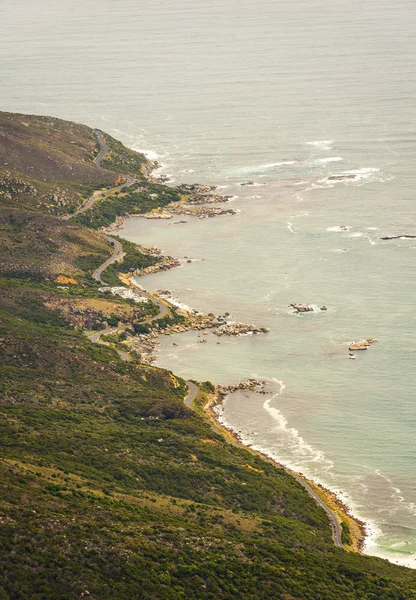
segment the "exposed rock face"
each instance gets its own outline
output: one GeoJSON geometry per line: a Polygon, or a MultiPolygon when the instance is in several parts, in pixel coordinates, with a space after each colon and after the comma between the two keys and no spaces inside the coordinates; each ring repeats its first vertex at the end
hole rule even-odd
{"type": "Polygon", "coordinates": [[[161,271],[165,271],[180,266],[180,262],[174,257],[164,256],[159,263],[155,264],[156,265],[151,265],[142,269],[136,270],[132,272],[132,276],[142,276],[154,273],[161,271]]]}
{"type": "Polygon", "coordinates": [[[410,235],[402,234],[404,235],[394,236],[388,236],[379,238],[380,240],[384,240],[384,241],[388,240],[401,239],[416,239],[416,235],[410,235]]]}
{"type": "Polygon", "coordinates": [[[258,327],[254,325],[250,325],[240,323],[236,324],[228,324],[221,326],[213,332],[217,336],[235,336],[242,335],[250,333],[255,334],[266,333],[270,331],[270,329],[263,327],[258,327]]]}
{"type": "Polygon", "coordinates": [[[365,339],[358,342],[354,342],[349,345],[349,350],[352,351],[356,351],[367,350],[370,345],[377,341],[376,339],[370,338],[369,339],[365,339]]]}
{"type": "Polygon", "coordinates": [[[352,174],[347,174],[345,175],[340,175],[330,176],[326,179],[329,181],[335,181],[350,180],[354,180],[356,177],[356,175],[352,174]]]}
{"type": "Polygon", "coordinates": [[[313,312],[314,310],[312,306],[308,305],[293,303],[289,305],[295,310],[293,311],[298,313],[303,312],[313,312]]]}
{"type": "Polygon", "coordinates": [[[265,382],[261,382],[254,378],[249,378],[247,381],[225,387],[226,386],[218,386],[216,389],[218,395],[221,399],[229,394],[239,390],[247,390],[252,391],[257,389],[255,388],[263,387],[265,384],[265,382]]]}
{"type": "Polygon", "coordinates": [[[234,215],[238,213],[233,209],[224,209],[220,207],[201,205],[194,205],[188,202],[180,202],[176,203],[172,203],[163,209],[156,209],[153,211],[137,216],[148,219],[171,219],[175,215],[181,215],[196,216],[200,218],[204,218],[225,215],[234,215]]]}

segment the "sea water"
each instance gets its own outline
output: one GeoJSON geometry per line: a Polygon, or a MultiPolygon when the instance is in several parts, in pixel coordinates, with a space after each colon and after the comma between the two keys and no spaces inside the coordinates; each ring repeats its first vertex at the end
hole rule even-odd
{"type": "Polygon", "coordinates": [[[194,331],[162,341],[157,363],[187,377],[227,384],[252,376],[267,380],[271,395],[234,394],[226,401],[219,417],[247,442],[338,492],[370,528],[366,551],[416,568],[415,372],[414,239],[380,240],[387,236],[414,235],[415,147],[414,75],[416,6],[408,0],[329,1],[219,0],[208,3],[191,0],[169,0],[155,5],[139,0],[60,0],[3,0],[0,10],[2,58],[0,96],[2,110],[59,116],[104,129],[135,149],[152,148],[173,181],[213,183],[232,198],[236,215],[203,220],[190,217],[159,221],[130,218],[120,234],[131,240],[159,246],[167,253],[183,259],[181,268],[140,279],[151,290],[169,288],[179,302],[206,312],[231,313],[230,319],[270,327],[268,335],[227,338],[208,335],[203,345],[194,331]],[[351,361],[348,343],[371,337],[378,341],[351,361]],[[317,311],[298,315],[288,306],[294,302],[312,304],[317,311]]]}

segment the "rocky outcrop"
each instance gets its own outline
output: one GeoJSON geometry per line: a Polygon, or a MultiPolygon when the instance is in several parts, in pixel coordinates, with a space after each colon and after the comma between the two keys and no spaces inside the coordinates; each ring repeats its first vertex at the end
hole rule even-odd
{"type": "Polygon", "coordinates": [[[301,304],[295,303],[293,303],[289,306],[293,308],[295,313],[312,312],[314,311],[314,308],[310,305],[301,304]]]}
{"type": "Polygon", "coordinates": [[[226,324],[217,328],[213,333],[217,336],[236,336],[248,334],[254,334],[269,333],[270,329],[263,327],[258,327],[254,325],[249,325],[241,323],[235,324],[226,324]]]}
{"type": "Polygon", "coordinates": [[[349,345],[349,349],[351,352],[354,351],[363,351],[368,349],[370,345],[376,342],[378,340],[371,338],[367,339],[365,339],[358,342],[354,342],[349,345]]]}
{"type": "Polygon", "coordinates": [[[388,241],[386,240],[403,239],[416,239],[416,235],[412,235],[402,234],[404,235],[394,236],[387,236],[379,238],[381,240],[388,241]]]}
{"type": "Polygon", "coordinates": [[[181,266],[179,260],[173,257],[167,256],[163,256],[157,264],[146,267],[142,269],[138,269],[133,271],[130,275],[134,277],[147,275],[158,272],[167,270],[181,266]]]}
{"type": "Polygon", "coordinates": [[[229,394],[240,390],[253,391],[259,388],[263,388],[266,382],[261,382],[254,378],[250,378],[246,381],[237,383],[238,384],[233,384],[229,386],[217,386],[216,391],[221,400],[229,394]]]}
{"type": "Polygon", "coordinates": [[[326,179],[329,181],[335,181],[352,180],[356,179],[357,176],[354,174],[348,174],[344,175],[338,175],[330,176],[326,179]]]}

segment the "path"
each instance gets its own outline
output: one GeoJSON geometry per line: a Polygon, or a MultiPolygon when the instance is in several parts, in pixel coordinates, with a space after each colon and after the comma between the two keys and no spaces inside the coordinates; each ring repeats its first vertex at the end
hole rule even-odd
{"type": "MultiPolygon", "coordinates": [[[[104,345],[111,345],[107,342],[101,340],[102,335],[110,335],[114,333],[117,333],[125,329],[122,327],[115,327],[117,328],[106,329],[93,332],[85,332],[90,341],[104,345]]],[[[131,358],[130,354],[120,349],[116,349],[117,352],[122,360],[126,362],[130,362],[131,358]]]]}
{"type": "Polygon", "coordinates": [[[102,281],[101,276],[104,270],[111,264],[116,261],[121,259],[123,256],[123,249],[121,243],[116,239],[106,235],[106,240],[113,244],[114,248],[114,251],[112,255],[94,271],[93,275],[92,275],[95,280],[103,284],[104,285],[108,285],[102,281]]]}
{"type": "Polygon", "coordinates": [[[324,509],[329,519],[332,531],[334,542],[336,546],[345,550],[345,548],[342,542],[342,532],[340,524],[336,515],[331,509],[307,481],[305,481],[302,477],[290,470],[286,469],[284,470],[294,477],[304,488],[320,507],[324,509]]]}
{"type": "Polygon", "coordinates": [[[191,381],[186,381],[189,390],[187,395],[184,400],[184,403],[188,408],[193,409],[193,402],[196,397],[197,397],[199,390],[198,386],[194,383],[191,381]]]}
{"type": "MultiPolygon", "coordinates": [[[[71,214],[63,217],[64,220],[68,220],[78,215],[83,213],[91,208],[99,198],[105,198],[117,191],[120,191],[124,188],[129,187],[135,183],[135,179],[128,175],[121,175],[127,180],[123,184],[109,188],[110,189],[96,191],[93,194],[82,207],[71,214]]],[[[95,165],[101,168],[101,161],[108,152],[108,148],[104,140],[102,133],[97,129],[95,129],[94,133],[100,145],[100,153],[93,161],[95,165]]]]}
{"type": "MultiPolygon", "coordinates": [[[[278,466],[295,478],[298,483],[303,487],[312,498],[326,513],[329,519],[334,543],[337,547],[346,550],[342,542],[342,531],[340,523],[336,514],[319,495],[315,490],[303,477],[282,465],[278,465],[273,459],[268,457],[262,453],[252,449],[236,439],[228,429],[223,426],[213,417],[210,420],[211,427],[216,434],[220,433],[225,442],[236,447],[245,449],[255,454],[263,460],[271,464],[275,467],[278,466]]],[[[184,402],[186,403],[191,393],[191,387],[190,391],[184,402]]],[[[187,382],[189,388],[189,384],[196,385],[191,382],[187,382]]]]}

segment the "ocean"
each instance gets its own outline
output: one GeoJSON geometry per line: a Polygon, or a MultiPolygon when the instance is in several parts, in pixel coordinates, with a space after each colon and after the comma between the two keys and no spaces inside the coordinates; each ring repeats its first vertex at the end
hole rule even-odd
{"type": "Polygon", "coordinates": [[[142,278],[140,283],[151,290],[169,289],[180,303],[205,312],[230,313],[233,320],[269,327],[270,334],[235,338],[207,336],[207,344],[198,344],[197,334],[191,332],[162,341],[157,363],[185,377],[228,384],[253,376],[267,380],[273,393],[266,396],[240,393],[229,396],[219,417],[250,444],[339,493],[369,528],[365,551],[416,568],[415,315],[415,239],[403,237],[415,234],[415,54],[416,5],[408,0],[352,0],[347,3],[336,0],[264,0],[164,1],[155,5],[141,0],[38,0],[3,0],[0,7],[0,49],[2,57],[0,96],[2,110],[58,116],[103,129],[135,149],[152,150],[174,182],[213,183],[229,196],[236,215],[202,220],[190,217],[161,221],[128,218],[120,234],[130,240],[159,246],[166,253],[184,259],[182,268],[142,278]],[[371,337],[378,341],[351,361],[348,343],[371,337]],[[292,302],[311,304],[317,311],[297,315],[289,306],[292,302]]]}

